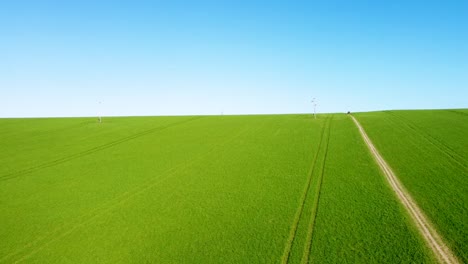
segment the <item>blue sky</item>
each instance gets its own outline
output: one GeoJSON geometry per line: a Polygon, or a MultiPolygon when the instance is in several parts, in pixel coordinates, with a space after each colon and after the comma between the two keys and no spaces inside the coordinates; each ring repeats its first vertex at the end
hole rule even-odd
{"type": "Polygon", "coordinates": [[[0,117],[43,116],[146,115],[217,114],[303,113],[312,111],[311,98],[317,97],[319,112],[367,111],[389,109],[468,108],[468,1],[22,1],[0,2],[0,117]]]}

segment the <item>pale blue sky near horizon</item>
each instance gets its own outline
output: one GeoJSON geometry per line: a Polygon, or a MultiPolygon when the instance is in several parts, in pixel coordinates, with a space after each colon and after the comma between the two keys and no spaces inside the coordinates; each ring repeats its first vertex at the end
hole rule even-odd
{"type": "Polygon", "coordinates": [[[311,98],[318,98],[317,112],[367,111],[393,109],[468,108],[468,1],[176,1],[19,1],[0,2],[0,117],[90,116],[101,115],[175,115],[226,114],[312,113],[311,98]]]}

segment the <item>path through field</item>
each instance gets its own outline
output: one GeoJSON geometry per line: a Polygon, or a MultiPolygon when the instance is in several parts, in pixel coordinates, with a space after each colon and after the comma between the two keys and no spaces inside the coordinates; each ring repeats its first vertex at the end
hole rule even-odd
{"type": "Polygon", "coordinates": [[[441,237],[433,227],[421,210],[409,194],[404,188],[390,167],[383,158],[375,147],[358,121],[352,116],[351,116],[371,153],[375,158],[379,166],[382,170],[396,195],[408,212],[422,236],[440,263],[459,263],[459,262],[449,248],[443,241],[441,237]]]}

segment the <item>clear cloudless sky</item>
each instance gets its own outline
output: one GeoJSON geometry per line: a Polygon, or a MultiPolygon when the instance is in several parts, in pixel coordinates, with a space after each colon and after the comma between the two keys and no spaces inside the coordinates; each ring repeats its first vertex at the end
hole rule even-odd
{"type": "Polygon", "coordinates": [[[310,113],[312,109],[311,98],[316,97],[318,101],[317,112],[369,111],[389,109],[468,108],[468,1],[353,1],[202,1],[26,1],[19,0],[0,2],[0,117],[52,116],[143,115],[290,113],[310,113]]]}

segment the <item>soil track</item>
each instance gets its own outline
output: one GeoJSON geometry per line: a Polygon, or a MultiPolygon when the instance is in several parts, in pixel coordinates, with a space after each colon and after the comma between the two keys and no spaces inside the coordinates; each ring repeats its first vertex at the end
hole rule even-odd
{"type": "Polygon", "coordinates": [[[400,201],[408,212],[425,241],[440,263],[460,263],[450,249],[444,242],[441,237],[437,232],[407,191],[404,188],[390,167],[383,158],[375,147],[358,121],[352,116],[351,116],[365,142],[381,169],[384,173],[390,185],[400,201]]]}

